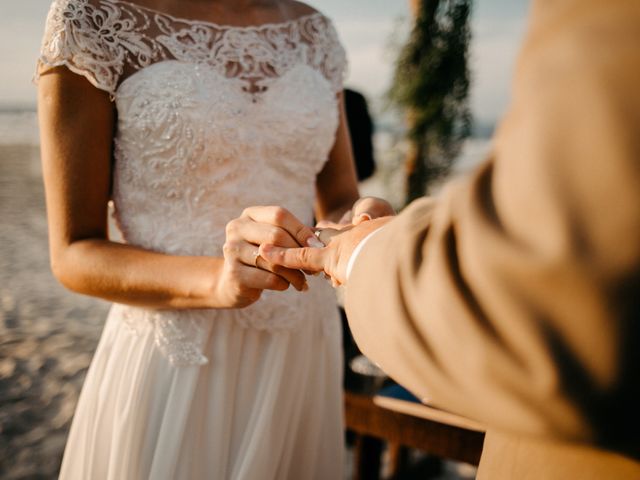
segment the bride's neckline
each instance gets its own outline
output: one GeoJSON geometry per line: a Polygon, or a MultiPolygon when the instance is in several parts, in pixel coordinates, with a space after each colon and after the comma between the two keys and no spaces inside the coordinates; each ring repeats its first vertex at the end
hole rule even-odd
{"type": "Polygon", "coordinates": [[[238,26],[239,25],[222,24],[210,21],[195,19],[190,19],[182,17],[178,17],[162,11],[141,5],[125,0],[100,0],[102,1],[114,4],[124,4],[139,10],[148,12],[166,17],[176,22],[192,25],[204,25],[223,30],[258,31],[265,29],[285,27],[315,17],[325,17],[322,13],[317,11],[299,16],[291,19],[275,22],[271,22],[254,25],[238,26]]]}

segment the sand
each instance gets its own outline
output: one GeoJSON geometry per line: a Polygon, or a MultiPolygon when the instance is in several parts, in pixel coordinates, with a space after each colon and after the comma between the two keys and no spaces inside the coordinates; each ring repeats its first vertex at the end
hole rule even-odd
{"type": "Polygon", "coordinates": [[[49,270],[46,218],[38,148],[33,146],[0,146],[0,479],[56,479],[70,422],[84,376],[99,338],[108,307],[107,303],[68,292],[56,282],[49,270]]]}

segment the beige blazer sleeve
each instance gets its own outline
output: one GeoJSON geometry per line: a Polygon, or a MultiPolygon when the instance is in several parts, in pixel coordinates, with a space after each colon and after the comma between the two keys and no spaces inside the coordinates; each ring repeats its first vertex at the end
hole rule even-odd
{"type": "Polygon", "coordinates": [[[636,1],[539,0],[534,6],[529,35],[516,68],[512,105],[497,134],[492,155],[470,178],[449,186],[439,198],[416,201],[368,242],[355,263],[347,288],[346,305],[351,329],[360,348],[401,384],[438,405],[489,425],[517,432],[627,447],[640,446],[640,169],[640,3],[636,1]]]}

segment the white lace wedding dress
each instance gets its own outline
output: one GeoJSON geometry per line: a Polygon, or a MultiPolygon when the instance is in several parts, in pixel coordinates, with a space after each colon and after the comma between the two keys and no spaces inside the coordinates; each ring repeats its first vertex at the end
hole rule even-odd
{"type": "MultiPolygon", "coordinates": [[[[345,57],[331,22],[319,12],[280,23],[249,27],[230,27],[203,21],[181,19],[120,0],[55,0],[49,13],[40,61],[40,70],[62,64],[112,95],[119,115],[114,143],[114,174],[113,197],[116,219],[126,243],[169,254],[221,256],[225,224],[251,205],[281,205],[311,224],[315,179],[332,147],[338,122],[336,94],[341,88],[345,57]]],[[[341,479],[343,463],[340,330],[333,291],[323,279],[310,278],[310,292],[266,292],[256,304],[241,310],[167,311],[113,305],[85,382],[68,439],[61,472],[61,479],[95,480],[180,479],[341,479]]]]}

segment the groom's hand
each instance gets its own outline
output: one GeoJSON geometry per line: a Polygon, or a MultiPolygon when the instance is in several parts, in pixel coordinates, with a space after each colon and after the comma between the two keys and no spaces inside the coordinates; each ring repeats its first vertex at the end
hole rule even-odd
{"type": "Polygon", "coordinates": [[[383,199],[375,197],[362,197],[353,204],[351,223],[354,225],[358,225],[368,220],[397,215],[390,203],[383,199]]]}
{"type": "Polygon", "coordinates": [[[301,248],[283,248],[268,244],[260,245],[260,255],[270,263],[292,269],[298,269],[310,272],[323,272],[331,278],[334,285],[341,285],[346,283],[347,266],[352,253],[360,242],[371,233],[380,228],[393,218],[389,216],[363,222],[355,226],[351,225],[341,229],[329,229],[321,233],[321,238],[328,243],[326,247],[322,248],[305,247],[301,248]]]}
{"type": "Polygon", "coordinates": [[[344,214],[338,223],[327,221],[319,221],[316,227],[322,229],[328,228],[339,229],[346,225],[357,225],[363,222],[382,217],[395,215],[395,211],[389,202],[383,199],[375,197],[362,197],[354,203],[351,209],[344,214]]]}

